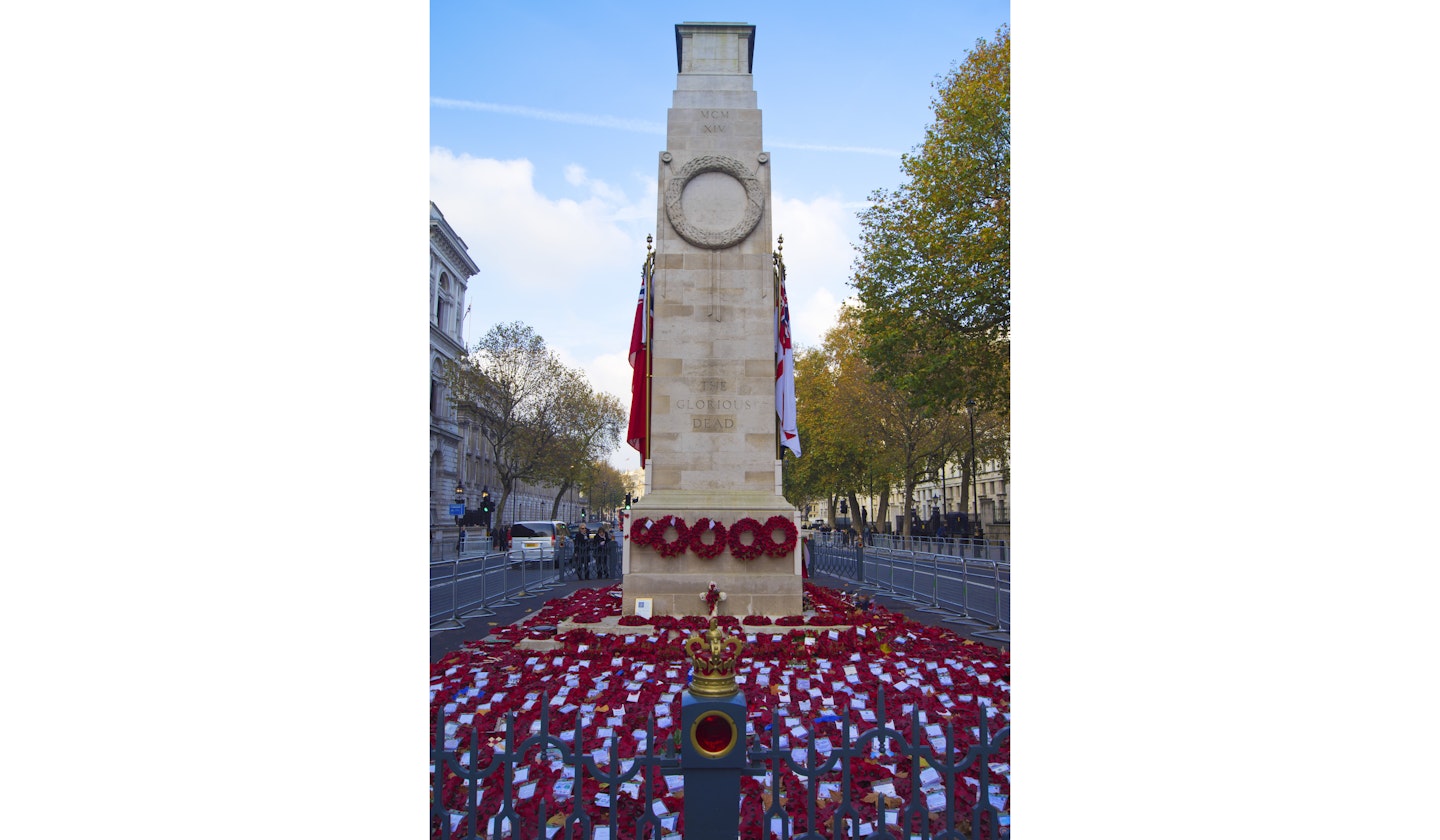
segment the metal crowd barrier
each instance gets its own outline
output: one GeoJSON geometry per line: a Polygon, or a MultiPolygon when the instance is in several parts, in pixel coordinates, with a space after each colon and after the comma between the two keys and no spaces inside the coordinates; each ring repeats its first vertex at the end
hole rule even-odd
{"type": "MultiPolygon", "coordinates": [[[[974,551],[960,551],[954,554],[921,551],[900,546],[907,543],[900,539],[881,539],[889,535],[876,535],[875,546],[859,545],[833,534],[816,534],[809,545],[813,571],[860,584],[890,598],[901,601],[922,612],[946,616],[942,621],[966,627],[974,637],[1007,636],[1010,630],[1010,564],[975,555],[986,554],[977,544],[974,551]]],[[[945,544],[943,540],[919,545],[933,547],[945,544]]]]}
{"type": "MultiPolygon", "coordinates": [[[[557,551],[515,549],[505,552],[489,550],[432,560],[430,578],[430,630],[435,631],[462,628],[465,620],[495,614],[491,607],[516,606],[515,596],[546,592],[578,578],[573,543],[557,551]]],[[[609,561],[609,578],[618,578],[620,573],[620,550],[618,544],[612,544],[609,561]]]]}
{"type": "Polygon", "coordinates": [[[430,543],[430,562],[453,561],[456,557],[465,558],[472,558],[495,552],[494,541],[492,537],[475,537],[467,538],[462,549],[456,538],[449,537],[441,541],[430,543]]]}

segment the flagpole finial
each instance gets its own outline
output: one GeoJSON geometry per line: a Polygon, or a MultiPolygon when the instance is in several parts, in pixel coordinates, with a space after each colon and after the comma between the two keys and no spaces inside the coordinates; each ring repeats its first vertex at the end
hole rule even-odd
{"type": "Polygon", "coordinates": [[[783,251],[783,234],[778,237],[777,251],[783,251]]]}
{"type": "Polygon", "coordinates": [[[646,240],[647,242],[647,253],[652,250],[653,235],[647,234],[646,240]]]}

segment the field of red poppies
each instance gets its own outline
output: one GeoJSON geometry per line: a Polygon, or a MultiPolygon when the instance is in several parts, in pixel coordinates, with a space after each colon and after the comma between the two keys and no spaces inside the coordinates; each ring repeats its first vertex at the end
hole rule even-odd
{"type": "MultiPolygon", "coordinates": [[[[579,749],[607,765],[613,744],[622,766],[647,750],[651,725],[656,745],[678,740],[680,698],[691,673],[683,642],[709,623],[705,617],[622,618],[618,623],[629,633],[595,632],[602,623],[613,628],[621,608],[618,585],[553,600],[523,623],[500,628],[486,641],[471,642],[431,666],[432,747],[438,739],[445,756],[438,778],[432,765],[432,797],[438,795],[450,825],[432,819],[432,838],[466,836],[467,783],[454,769],[469,767],[472,732],[479,744],[478,767],[487,767],[513,714],[516,742],[540,730],[543,709],[550,734],[573,746],[579,719],[579,749]]],[[[963,639],[948,629],[924,626],[881,607],[861,611],[845,593],[807,583],[805,615],[778,618],[721,616],[719,626],[746,639],[737,681],[747,700],[750,751],[778,745],[804,767],[812,749],[820,762],[843,742],[842,723],[849,720],[849,739],[884,724],[899,732],[909,745],[927,745],[937,763],[944,762],[949,738],[957,758],[979,737],[982,714],[990,734],[1009,724],[1009,653],[963,639]]],[[[913,760],[902,747],[881,739],[852,763],[847,798],[839,768],[818,778],[816,825],[826,836],[841,836],[831,817],[848,800],[859,808],[859,837],[875,832],[882,821],[894,832],[903,813],[912,826],[951,805],[960,816],[973,811],[981,786],[1006,827],[1010,808],[1008,740],[989,759],[984,774],[974,764],[946,789],[944,776],[923,757],[913,760]]],[[[577,789],[573,768],[536,749],[512,776],[513,796],[523,826],[515,837],[538,837],[540,808],[547,814],[547,836],[562,836],[563,817],[579,805],[594,822],[594,837],[609,840],[642,836],[636,825],[645,808],[640,776],[612,790],[586,775],[577,789]],[[614,837],[608,828],[613,806],[618,818],[614,837]]],[[[766,776],[742,778],[741,837],[750,840],[780,836],[780,820],[764,819],[772,800],[766,776]]],[[[654,772],[652,780],[662,837],[682,837],[683,777],[654,772]]],[[[806,783],[787,767],[777,772],[790,833],[808,828],[806,783]]],[[[478,782],[478,831],[487,836],[503,799],[502,772],[478,782]]]]}

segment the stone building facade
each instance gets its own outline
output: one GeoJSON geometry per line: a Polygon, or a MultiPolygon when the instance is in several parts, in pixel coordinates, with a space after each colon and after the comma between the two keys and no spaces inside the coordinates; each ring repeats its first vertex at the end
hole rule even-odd
{"type": "Polygon", "coordinates": [[[479,273],[479,268],[470,257],[465,243],[451,227],[438,207],[430,202],[430,288],[429,292],[430,342],[429,362],[431,379],[429,404],[430,424],[429,521],[432,531],[449,526],[453,529],[454,519],[448,515],[448,507],[455,499],[455,489],[462,476],[462,453],[465,443],[456,409],[451,405],[441,372],[444,361],[456,359],[464,350],[463,327],[468,280],[479,273]]]}
{"type": "MultiPolygon", "coordinates": [[[[440,209],[432,201],[430,205],[430,286],[429,295],[430,372],[429,523],[432,541],[452,540],[456,534],[455,519],[447,513],[451,504],[462,498],[468,511],[478,511],[482,492],[488,487],[494,502],[500,502],[499,481],[484,433],[485,414],[483,406],[454,407],[442,377],[443,362],[456,359],[466,350],[463,331],[467,308],[468,281],[480,271],[469,255],[467,245],[446,220],[440,209]]],[[[498,523],[549,518],[557,489],[518,481],[503,511],[497,511],[494,520],[498,523]]],[[[580,505],[577,492],[571,489],[561,503],[557,515],[568,520],[578,517],[580,505]]],[[[471,528],[469,535],[484,536],[484,529],[471,528]]]]}

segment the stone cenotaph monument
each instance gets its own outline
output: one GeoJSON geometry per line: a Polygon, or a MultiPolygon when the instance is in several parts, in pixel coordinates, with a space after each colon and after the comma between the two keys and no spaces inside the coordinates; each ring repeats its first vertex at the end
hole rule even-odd
{"type": "MultiPolygon", "coordinates": [[[[776,261],[772,248],[770,156],[762,148],[761,119],[752,77],[755,26],[735,23],[683,23],[676,26],[678,77],[667,121],[667,148],[659,154],[657,234],[651,290],[649,458],[645,466],[645,491],[629,522],[675,515],[693,526],[702,516],[729,527],[746,518],[763,523],[778,515],[796,524],[796,509],[782,495],[776,407],[776,261]]],[[[626,540],[624,613],[634,614],[636,598],[650,598],[656,615],[705,615],[711,609],[701,597],[712,580],[727,596],[716,612],[738,616],[799,614],[803,610],[799,547],[778,557],[766,554],[739,560],[729,548],[711,558],[687,550],[666,558],[655,547],[626,540]]]]}

